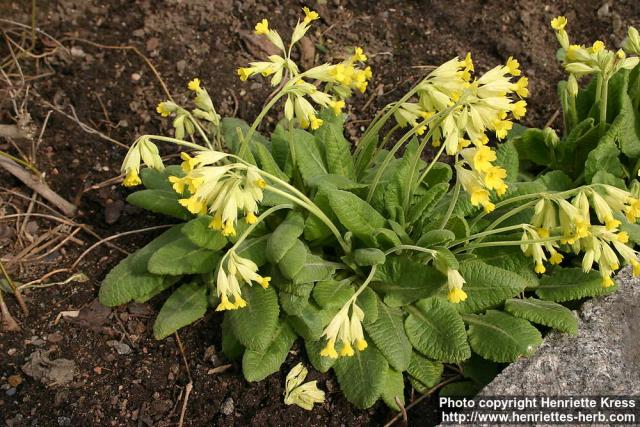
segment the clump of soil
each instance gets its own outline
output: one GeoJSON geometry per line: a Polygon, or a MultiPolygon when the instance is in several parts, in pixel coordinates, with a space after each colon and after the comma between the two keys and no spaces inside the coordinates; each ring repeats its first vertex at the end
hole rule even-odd
{"type": "MultiPolygon", "coordinates": [[[[35,69],[33,57],[21,57],[22,73],[33,77],[25,105],[35,127],[41,130],[52,108],[45,101],[111,139],[85,132],[78,123],[55,111],[50,115],[39,145],[36,166],[45,173],[50,188],[79,207],[75,222],[85,224],[101,237],[169,222],[124,204],[127,190],[107,182],[117,174],[126,150],[112,141],[128,144],[141,133],[168,133],[170,123],[153,113],[157,102],[166,98],[159,81],[143,58],[124,46],[135,46],[153,64],[178,103],[186,100],[186,82],[197,75],[213,96],[219,113],[252,120],[271,90],[259,81],[239,82],[234,69],[264,54],[265,47],[248,31],[265,16],[285,37],[298,19],[303,2],[292,1],[168,0],[164,2],[115,0],[58,0],[38,3],[38,27],[65,45],[43,60],[47,70],[35,69]]],[[[151,337],[151,325],[163,298],[106,312],[94,303],[102,277],[125,255],[114,247],[100,245],[76,267],[90,279],[27,292],[30,316],[22,316],[12,298],[6,298],[23,331],[0,336],[0,425],[129,425],[148,426],[177,425],[189,377],[175,337],[158,342],[151,337]],[[44,385],[21,367],[44,353],[51,360],[72,360],[77,367],[68,383],[44,385]]],[[[381,106],[400,97],[429,67],[471,50],[478,69],[483,71],[513,56],[520,60],[524,74],[530,78],[531,95],[525,124],[542,126],[558,108],[554,85],[563,75],[554,58],[557,44],[547,22],[558,13],[569,17],[571,35],[578,43],[590,43],[598,37],[611,46],[620,43],[629,24],[640,24],[640,3],[633,1],[480,1],[395,1],[331,0],[308,4],[322,15],[300,53],[301,61],[320,63],[348,55],[355,45],[365,47],[375,74],[369,90],[350,104],[352,132],[357,133],[381,106]]],[[[327,402],[310,412],[284,405],[282,397],[285,372],[305,357],[303,349],[295,346],[281,371],[258,383],[247,383],[242,377],[238,363],[228,362],[220,352],[220,316],[212,313],[180,333],[194,388],[186,408],[185,425],[382,425],[395,415],[379,404],[366,411],[356,409],[343,398],[332,375],[311,375],[327,393],[327,402]]],[[[58,267],[69,266],[96,238],[82,230],[77,238],[36,263],[13,262],[11,273],[18,282],[29,282],[58,267]]],[[[26,24],[30,23],[30,2],[11,1],[0,4],[0,16],[26,24]]],[[[427,400],[408,411],[410,424],[429,425],[439,422],[434,403],[427,400]]],[[[155,237],[150,231],[113,240],[120,249],[131,251],[155,237]]],[[[59,224],[40,216],[30,220],[29,230],[38,237],[59,224]]],[[[8,230],[0,229],[2,257],[11,258],[17,250],[8,230]]],[[[31,196],[27,189],[10,175],[0,172],[2,187],[31,196]]],[[[0,123],[11,123],[15,116],[8,96],[0,99],[0,123]]],[[[51,52],[56,43],[39,34],[33,53],[51,52]]],[[[2,190],[1,198],[26,212],[29,202],[2,190]]],[[[13,146],[0,141],[0,149],[17,155],[13,146]]],[[[0,57],[11,58],[9,47],[1,46],[0,57]]],[[[64,281],[69,275],[59,274],[49,280],[64,281]]],[[[1,24],[15,35],[15,24],[1,24]]]]}

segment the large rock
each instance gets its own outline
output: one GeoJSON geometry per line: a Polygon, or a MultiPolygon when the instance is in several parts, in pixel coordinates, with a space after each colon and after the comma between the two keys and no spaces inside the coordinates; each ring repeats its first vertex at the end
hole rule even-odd
{"type": "Polygon", "coordinates": [[[487,386],[482,390],[481,395],[489,396],[506,395],[514,396],[533,395],[640,395],[640,278],[632,278],[629,269],[625,269],[617,277],[620,290],[607,296],[587,301],[578,312],[579,322],[579,331],[577,336],[553,332],[546,336],[543,344],[533,356],[510,365],[487,386]]]}

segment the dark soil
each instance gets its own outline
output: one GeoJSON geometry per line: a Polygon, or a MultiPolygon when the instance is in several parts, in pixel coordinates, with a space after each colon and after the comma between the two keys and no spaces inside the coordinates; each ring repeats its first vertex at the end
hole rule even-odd
{"type": "MultiPolygon", "coordinates": [[[[304,4],[298,1],[152,0],[63,0],[38,2],[38,26],[70,49],[71,54],[61,49],[39,62],[49,64],[50,68],[36,70],[34,58],[20,58],[23,75],[36,77],[49,70],[52,74],[32,80],[26,106],[38,135],[50,110],[42,101],[52,102],[71,115],[72,106],[80,121],[127,145],[140,133],[168,133],[169,122],[154,114],[155,104],[166,97],[148,65],[131,50],[101,48],[78,39],[114,46],[135,45],[152,62],[178,102],[186,100],[186,82],[196,75],[203,81],[223,117],[234,114],[250,121],[257,113],[270,89],[258,81],[239,82],[234,70],[262,52],[248,35],[257,21],[265,16],[284,36],[295,23],[304,4]]],[[[6,298],[23,331],[0,336],[0,426],[65,426],[178,425],[188,375],[175,338],[155,342],[149,330],[163,298],[146,305],[130,305],[111,313],[91,311],[102,278],[124,255],[103,244],[82,261],[76,270],[88,275],[89,280],[33,290],[27,294],[30,316],[22,316],[13,298],[6,298]],[[20,370],[30,354],[39,349],[51,350],[50,359],[64,358],[76,361],[78,375],[70,385],[46,387],[20,370]],[[61,311],[81,310],[81,319],[55,320],[61,311]],[[110,340],[125,342],[132,352],[118,355],[110,340]],[[9,376],[20,375],[22,383],[12,388],[9,376]]],[[[402,95],[422,74],[425,68],[471,51],[479,69],[487,69],[511,56],[518,58],[530,82],[529,114],[524,124],[543,126],[558,108],[554,87],[563,74],[554,59],[557,44],[548,24],[553,16],[564,13],[570,20],[569,33],[576,42],[589,43],[598,38],[613,46],[622,41],[628,25],[640,25],[640,2],[630,0],[612,1],[609,7],[598,1],[390,1],[331,0],[312,5],[323,17],[309,34],[316,45],[316,63],[342,57],[356,45],[365,47],[375,73],[368,92],[350,105],[354,133],[372,117],[377,109],[402,95]]],[[[217,351],[220,347],[219,316],[213,314],[179,333],[194,382],[185,417],[185,426],[219,425],[382,425],[395,415],[380,404],[367,411],[355,409],[342,396],[332,375],[310,374],[328,394],[327,402],[310,412],[282,404],[284,377],[292,365],[305,358],[304,350],[294,347],[282,371],[259,383],[246,383],[236,362],[223,373],[207,373],[217,365],[229,363],[217,351]]],[[[115,184],[88,191],[83,190],[116,176],[126,150],[98,136],[84,132],[78,124],[54,111],[45,128],[36,163],[53,190],[79,206],[75,221],[88,225],[101,236],[167,223],[164,219],[124,205],[127,190],[115,184]]],[[[56,268],[67,267],[96,239],[83,231],[76,236],[85,244],[70,242],[37,263],[12,261],[10,271],[16,281],[29,282],[56,268]]],[[[0,254],[7,261],[18,253],[18,245],[1,216],[27,210],[28,202],[7,193],[6,188],[32,196],[28,189],[11,176],[1,171],[0,254]]],[[[0,17],[30,24],[30,2],[1,0],[0,17]]],[[[412,425],[432,425],[438,421],[433,402],[425,401],[408,412],[412,425]]],[[[119,247],[131,251],[149,241],[155,233],[142,233],[114,240],[119,247]]],[[[0,103],[0,123],[12,123],[15,115],[5,87],[0,103]]],[[[42,234],[58,224],[43,218],[33,218],[35,234],[42,234]]],[[[40,54],[56,46],[41,35],[32,52],[40,54]]],[[[1,22],[2,29],[14,37],[18,26],[1,22]]],[[[18,155],[16,148],[0,139],[0,149],[18,155]]],[[[3,44],[0,54],[5,59],[11,51],[3,44]]],[[[62,281],[69,276],[60,273],[49,280],[62,281]]]]}

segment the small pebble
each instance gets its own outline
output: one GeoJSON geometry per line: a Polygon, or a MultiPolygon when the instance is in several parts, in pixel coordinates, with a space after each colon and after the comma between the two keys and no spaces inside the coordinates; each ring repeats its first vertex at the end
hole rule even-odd
{"type": "Polygon", "coordinates": [[[139,81],[141,79],[141,75],[138,73],[133,73],[131,76],[132,81],[139,81]]]}
{"type": "Polygon", "coordinates": [[[47,341],[51,343],[58,343],[62,341],[63,340],[63,336],[61,334],[57,333],[52,333],[47,336],[47,341]]]}
{"type": "Polygon", "coordinates": [[[131,353],[131,349],[129,345],[126,344],[116,340],[111,340],[106,342],[106,344],[115,349],[118,354],[122,355],[126,355],[131,353]]]}
{"type": "Polygon", "coordinates": [[[15,387],[14,389],[13,387],[5,391],[6,395],[10,397],[15,395],[17,391],[15,387]]]}
{"type": "Polygon", "coordinates": [[[62,427],[68,426],[71,426],[71,418],[63,416],[57,417],[58,425],[62,427]]]}
{"type": "Polygon", "coordinates": [[[229,415],[233,414],[235,408],[234,405],[234,401],[232,398],[228,398],[222,403],[221,408],[221,412],[225,415],[229,415]]]}

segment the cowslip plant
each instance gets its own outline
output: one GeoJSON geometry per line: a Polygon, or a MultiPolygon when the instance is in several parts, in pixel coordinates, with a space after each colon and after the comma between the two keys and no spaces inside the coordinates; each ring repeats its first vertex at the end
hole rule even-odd
{"type": "Polygon", "coordinates": [[[346,397],[359,408],[371,407],[379,398],[396,410],[404,401],[405,376],[420,393],[439,383],[446,364],[457,364],[471,385],[486,382],[485,372],[496,362],[510,362],[533,353],[541,341],[540,326],[575,333],[577,320],[563,302],[609,293],[616,288],[611,276],[622,262],[640,267],[619,217],[634,222],[640,215],[640,203],[626,190],[601,182],[569,187],[548,174],[522,182],[517,145],[508,137],[514,122],[526,113],[527,81],[514,58],[476,77],[472,57],[455,58],[435,68],[397,101],[382,108],[353,146],[344,136],[346,102],[354,92],[365,92],[371,73],[364,50],[357,48],[345,60],[301,71],[291,57],[292,49],[319,16],[306,8],[287,46],[265,18],[254,28],[282,52],[237,70],[241,80],[268,76],[275,90],[251,126],[236,118],[220,118],[200,80],[194,79],[187,85],[196,97],[194,110],[166,101],[157,106],[160,115],[173,117],[174,136],[143,135],[134,142],[123,163],[124,185],[147,187],[128,196],[129,203],[182,221],[118,264],[106,277],[99,292],[102,303],[111,306],[149,299],[162,293],[169,294],[153,326],[159,340],[204,316],[209,308],[222,313],[222,349],[229,359],[241,359],[245,379],[256,382],[279,370],[294,342],[301,339],[312,367],[323,373],[332,368],[346,397]],[[156,143],[170,143],[184,148],[181,165],[163,166],[156,143]],[[284,116],[269,137],[257,132],[263,118],[281,104],[284,116]],[[427,149],[436,153],[430,162],[422,160],[427,149]]]}

